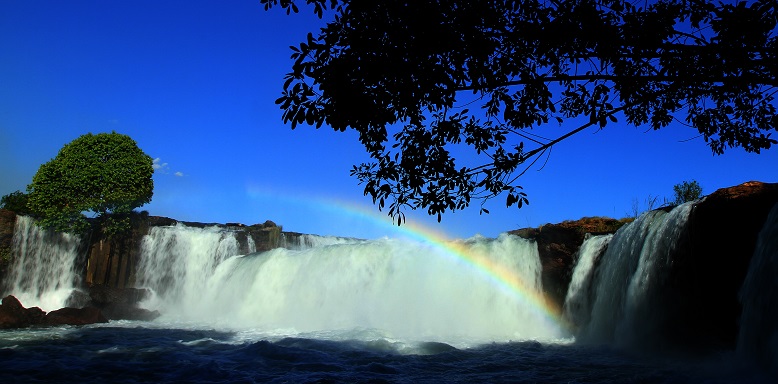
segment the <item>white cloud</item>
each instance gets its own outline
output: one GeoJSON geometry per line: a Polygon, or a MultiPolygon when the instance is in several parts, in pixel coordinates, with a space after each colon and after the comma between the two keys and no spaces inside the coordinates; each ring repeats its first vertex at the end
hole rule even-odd
{"type": "MultiPolygon", "coordinates": [[[[155,158],[152,165],[155,173],[162,174],[170,174],[170,168],[168,163],[162,161],[161,158],[155,158]]],[[[183,177],[185,173],[178,171],[173,174],[178,177],[183,177]]]]}
{"type": "Polygon", "coordinates": [[[155,158],[152,165],[154,170],[165,174],[168,167],[168,163],[163,163],[160,158],[155,158]]]}

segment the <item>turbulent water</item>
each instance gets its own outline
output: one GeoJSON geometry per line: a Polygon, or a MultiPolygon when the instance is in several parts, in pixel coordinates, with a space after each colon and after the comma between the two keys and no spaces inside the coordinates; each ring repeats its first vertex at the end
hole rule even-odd
{"type": "Polygon", "coordinates": [[[745,367],[733,366],[729,355],[716,355],[704,361],[680,360],[676,357],[649,357],[630,355],[605,347],[585,347],[572,344],[529,341],[497,343],[458,349],[432,342],[411,347],[396,341],[357,334],[350,340],[332,340],[316,336],[273,337],[244,331],[184,328],[163,323],[118,323],[109,325],[16,331],[0,331],[0,380],[4,383],[56,382],[69,383],[95,382],[128,383],[247,383],[258,382],[281,383],[654,383],[770,383],[769,378],[757,374],[745,367]]]}
{"type": "MultiPolygon", "coordinates": [[[[89,326],[0,331],[0,383],[23,382],[366,382],[433,383],[440,382],[638,383],[768,383],[775,379],[732,351],[712,351],[688,357],[621,348],[628,332],[640,326],[650,328],[650,317],[639,321],[656,292],[656,271],[666,265],[675,240],[683,236],[688,206],[669,213],[648,213],[612,236],[589,238],[582,247],[565,306],[565,322],[553,321],[541,303],[533,298],[541,291],[540,267],[536,243],[505,234],[494,240],[479,237],[447,244],[386,239],[368,241],[321,237],[299,238],[286,249],[240,255],[234,233],[213,228],[156,227],[144,238],[137,282],[155,292],[143,306],[163,312],[160,318],[151,322],[121,321],[89,326]],[[563,323],[574,323],[587,343],[578,342],[563,323]],[[617,272],[618,264],[626,265],[632,273],[617,272]]],[[[17,294],[27,289],[40,299],[61,289],[64,283],[45,286],[37,283],[18,286],[17,294]]],[[[52,258],[32,251],[24,262],[34,266],[52,258]]],[[[60,247],[47,252],[71,254],[70,247],[60,247]]]]}

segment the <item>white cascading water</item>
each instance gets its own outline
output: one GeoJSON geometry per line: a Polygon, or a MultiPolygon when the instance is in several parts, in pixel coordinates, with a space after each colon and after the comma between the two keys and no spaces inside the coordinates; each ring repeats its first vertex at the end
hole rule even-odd
{"type": "Polygon", "coordinates": [[[661,210],[650,211],[643,214],[633,222],[619,229],[611,240],[596,272],[590,275],[594,278],[591,284],[593,301],[589,321],[578,333],[577,340],[594,343],[613,343],[618,346],[631,347],[644,347],[656,341],[657,328],[665,319],[660,302],[667,274],[666,270],[670,268],[673,254],[685,235],[686,224],[694,202],[680,205],[668,213],[661,210]]]}
{"type": "MultiPolygon", "coordinates": [[[[539,314],[537,306],[527,301],[523,295],[499,285],[494,278],[447,248],[432,244],[388,239],[366,241],[358,240],[295,250],[278,248],[267,252],[227,258],[224,254],[216,255],[217,233],[180,227],[155,229],[144,242],[144,260],[140,272],[142,283],[159,294],[146,307],[163,312],[162,321],[180,321],[221,327],[250,329],[272,334],[305,334],[325,337],[331,333],[352,335],[356,332],[378,333],[384,338],[422,341],[433,340],[456,344],[531,339],[550,339],[559,337],[559,327],[539,314]],[[200,249],[190,248],[189,243],[199,243],[200,249]]],[[[486,255],[490,263],[508,269],[520,277],[536,294],[540,292],[540,265],[536,243],[504,234],[497,239],[474,238],[460,244],[465,253],[476,252],[486,255]]]]}
{"type": "Polygon", "coordinates": [[[740,292],[740,299],[743,306],[737,349],[738,354],[749,361],[755,361],[778,375],[778,203],[771,211],[759,235],[754,254],[749,265],[749,269],[740,292]]]}
{"type": "Polygon", "coordinates": [[[578,252],[578,256],[563,307],[563,320],[575,329],[585,327],[589,322],[589,318],[591,314],[591,307],[594,299],[592,289],[592,285],[595,268],[614,235],[610,234],[608,235],[592,236],[585,239],[578,252]]]}
{"type": "Polygon", "coordinates": [[[248,253],[252,253],[256,252],[256,244],[254,240],[251,236],[247,236],[247,245],[248,253]]]}
{"type": "Polygon", "coordinates": [[[13,262],[6,280],[10,294],[15,296],[26,307],[36,306],[47,312],[64,307],[67,299],[77,285],[79,276],[76,270],[76,263],[80,250],[82,241],[79,236],[40,229],[29,216],[17,216],[14,231],[12,250],[13,262]]]}
{"type": "Polygon", "coordinates": [[[217,266],[228,258],[239,254],[239,244],[232,231],[226,231],[217,227],[199,228],[178,224],[171,227],[152,227],[142,241],[141,252],[136,280],[136,286],[153,288],[156,294],[163,295],[170,301],[184,303],[197,302],[204,294],[207,277],[213,274],[217,266]]]}
{"type": "Polygon", "coordinates": [[[308,234],[302,234],[295,236],[291,239],[290,239],[282,234],[282,242],[281,247],[283,248],[296,250],[320,247],[338,244],[349,244],[362,241],[362,240],[351,238],[328,236],[323,236],[308,234]]]}

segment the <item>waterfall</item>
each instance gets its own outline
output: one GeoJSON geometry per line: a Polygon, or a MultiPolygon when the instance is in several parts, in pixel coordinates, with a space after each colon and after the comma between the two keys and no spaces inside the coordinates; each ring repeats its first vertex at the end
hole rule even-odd
{"type": "Polygon", "coordinates": [[[578,257],[564,303],[563,308],[563,318],[566,323],[571,325],[575,328],[585,327],[589,322],[593,298],[592,285],[595,268],[614,235],[604,235],[587,237],[578,252],[578,257]]]}
{"type": "Polygon", "coordinates": [[[247,244],[247,248],[248,252],[246,253],[252,253],[256,252],[256,243],[252,237],[250,235],[246,237],[247,244]]]}
{"type": "Polygon", "coordinates": [[[778,204],[776,204],[769,215],[759,235],[754,254],[749,265],[749,269],[740,293],[740,299],[743,306],[737,349],[738,354],[750,361],[754,361],[778,374],[778,204]]]}
{"type": "Polygon", "coordinates": [[[34,222],[32,218],[25,216],[17,216],[14,230],[12,250],[13,263],[6,278],[9,294],[16,296],[25,307],[37,306],[46,311],[62,308],[73,289],[79,283],[79,275],[76,270],[77,261],[82,241],[78,236],[41,229],[34,222]]]}
{"type": "Polygon", "coordinates": [[[329,245],[342,244],[347,244],[364,241],[359,239],[330,236],[323,236],[308,234],[296,234],[287,236],[287,234],[282,233],[281,247],[296,250],[320,247],[329,245]]]}
{"type": "Polygon", "coordinates": [[[659,333],[668,320],[662,300],[664,295],[673,294],[666,289],[668,271],[673,262],[672,256],[683,243],[686,231],[686,224],[694,203],[690,202],[681,205],[668,212],[657,210],[644,213],[634,221],[619,229],[611,240],[596,272],[592,284],[594,301],[592,305],[589,322],[580,331],[577,337],[580,341],[598,343],[614,343],[619,346],[651,347],[660,342],[659,333]]]}
{"type": "Polygon", "coordinates": [[[157,292],[157,297],[148,307],[162,311],[164,319],[268,331],[280,330],[303,333],[363,330],[381,332],[383,336],[417,340],[468,341],[547,339],[558,337],[558,327],[538,315],[538,306],[527,301],[524,295],[540,293],[540,265],[536,243],[506,234],[497,239],[476,238],[458,243],[456,248],[434,244],[391,239],[346,242],[330,239],[329,244],[299,249],[276,249],[261,253],[229,257],[226,252],[217,255],[221,243],[230,241],[224,235],[214,231],[192,229],[180,227],[159,228],[144,239],[142,267],[139,274],[145,286],[157,292]],[[487,259],[490,264],[509,271],[528,285],[529,292],[512,291],[495,282],[495,277],[476,266],[462,254],[477,253],[487,259]],[[201,244],[196,250],[190,243],[201,244]]]}
{"type": "Polygon", "coordinates": [[[206,280],[211,276],[218,265],[230,256],[238,255],[240,247],[234,232],[215,227],[200,228],[188,227],[180,223],[171,227],[152,227],[142,241],[136,282],[137,286],[153,288],[157,294],[166,296],[169,300],[184,302],[193,302],[203,295],[206,280]]]}

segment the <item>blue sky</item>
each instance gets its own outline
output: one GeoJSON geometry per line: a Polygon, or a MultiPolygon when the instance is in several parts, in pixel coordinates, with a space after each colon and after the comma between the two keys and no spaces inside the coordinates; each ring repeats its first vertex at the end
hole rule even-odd
{"type": "MultiPolygon", "coordinates": [[[[0,196],[26,188],[39,166],[54,157],[62,146],[83,134],[116,131],[130,136],[156,161],[154,200],[142,208],[153,214],[187,221],[260,223],[271,219],[288,231],[369,238],[403,235],[376,209],[349,172],[352,165],[368,159],[355,134],[303,126],[293,130],[283,122],[274,100],[280,96],[284,74],[290,70],[290,48],[322,24],[309,12],[288,16],[280,8],[266,13],[257,0],[191,1],[73,1],[11,0],[0,2],[0,196]]],[[[778,182],[778,148],[756,155],[736,149],[715,157],[701,139],[691,129],[677,125],[658,131],[618,124],[582,132],[554,148],[544,167],[530,170],[521,180],[531,204],[521,209],[504,207],[504,197],[488,202],[489,215],[478,215],[478,206],[444,216],[441,224],[421,211],[408,213],[408,221],[456,239],[478,234],[493,237],[504,231],[589,216],[628,216],[636,199],[643,206],[648,196],[672,197],[672,185],[695,178],[706,192],[752,180],[778,182]]],[[[571,128],[550,126],[535,132],[553,138],[571,128]]]]}

